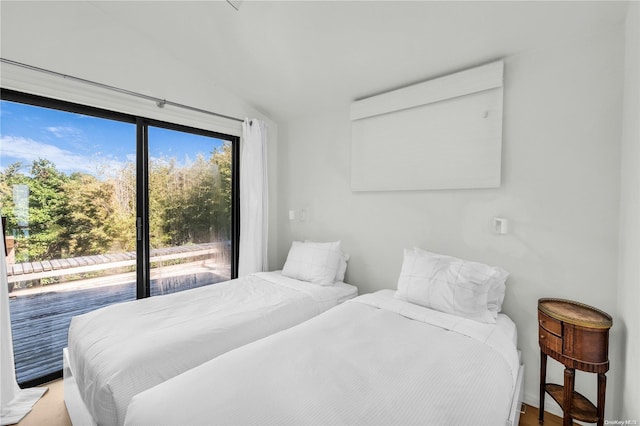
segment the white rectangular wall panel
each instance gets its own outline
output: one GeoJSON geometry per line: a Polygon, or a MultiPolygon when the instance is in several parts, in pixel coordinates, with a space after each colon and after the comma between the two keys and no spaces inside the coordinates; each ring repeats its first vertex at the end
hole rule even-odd
{"type": "Polygon", "coordinates": [[[352,109],[351,188],[355,191],[420,190],[431,189],[484,188],[500,187],[501,174],[502,124],[502,61],[416,85],[354,103],[352,109]]]}

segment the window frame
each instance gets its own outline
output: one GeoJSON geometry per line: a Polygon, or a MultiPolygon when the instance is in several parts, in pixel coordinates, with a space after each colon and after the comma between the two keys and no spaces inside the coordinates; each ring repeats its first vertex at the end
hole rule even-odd
{"type": "MultiPolygon", "coordinates": [[[[240,137],[219,132],[164,121],[110,110],[4,88],[0,88],[0,100],[4,100],[44,108],[52,109],[132,124],[136,125],[136,222],[137,226],[136,239],[137,262],[136,267],[136,299],[151,297],[150,286],[150,271],[151,267],[150,256],[149,225],[149,191],[148,182],[149,164],[148,129],[151,126],[208,137],[231,142],[232,172],[231,194],[231,279],[237,278],[238,267],[240,224],[239,210],[240,146],[240,137]]],[[[38,378],[20,383],[20,387],[32,387],[62,377],[62,370],[38,378]]]]}

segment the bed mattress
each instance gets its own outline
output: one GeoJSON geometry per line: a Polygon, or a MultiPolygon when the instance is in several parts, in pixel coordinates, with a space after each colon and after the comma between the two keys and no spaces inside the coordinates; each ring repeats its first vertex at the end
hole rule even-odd
{"type": "Polygon", "coordinates": [[[277,272],[255,274],[226,282],[172,294],[113,305],[73,318],[70,325],[68,343],[70,366],[87,409],[99,425],[123,425],[127,406],[134,395],[232,349],[302,322],[356,295],[358,289],[345,283],[337,283],[332,286],[320,286],[286,277],[277,272]]]}
{"type": "Polygon", "coordinates": [[[302,324],[230,352],[135,396],[128,409],[125,425],[210,425],[214,424],[259,425],[349,424],[362,425],[449,424],[499,425],[507,422],[514,393],[519,364],[514,338],[515,326],[509,318],[501,314],[496,324],[486,324],[435,311],[395,299],[393,291],[387,290],[355,298],[302,324]]]}

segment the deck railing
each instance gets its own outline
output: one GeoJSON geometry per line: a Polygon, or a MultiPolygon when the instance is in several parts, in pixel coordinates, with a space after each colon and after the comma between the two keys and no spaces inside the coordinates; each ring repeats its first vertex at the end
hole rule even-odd
{"type": "MultiPolygon", "coordinates": [[[[132,266],[136,264],[136,252],[123,252],[121,253],[96,255],[62,259],[57,259],[11,264],[7,265],[8,275],[8,282],[12,283],[73,274],[78,274],[102,270],[132,266]]],[[[159,262],[171,260],[192,258],[202,256],[213,256],[223,254],[225,242],[214,242],[156,249],[151,249],[150,262],[159,262]]]]}

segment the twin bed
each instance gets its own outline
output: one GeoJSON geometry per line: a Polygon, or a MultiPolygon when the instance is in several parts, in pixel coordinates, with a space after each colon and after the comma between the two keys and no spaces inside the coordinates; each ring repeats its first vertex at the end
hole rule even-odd
{"type": "Polygon", "coordinates": [[[397,291],[385,290],[356,297],[353,287],[341,282],[311,282],[323,269],[315,269],[319,251],[306,258],[292,248],[282,272],[263,273],[228,282],[215,302],[206,295],[221,284],[168,296],[163,303],[144,300],[111,307],[110,320],[99,311],[71,323],[65,373],[65,400],[68,383],[84,403],[87,415],[71,420],[84,425],[88,418],[97,424],[154,425],[283,424],[435,424],[514,425],[518,423],[523,371],[518,354],[516,325],[505,315],[500,314],[506,274],[499,269],[417,250],[406,251],[397,291]],[[123,331],[134,316],[146,332],[123,331]],[[187,334],[177,325],[182,321],[202,322],[187,334]],[[186,313],[197,299],[196,316],[186,313]],[[214,311],[206,321],[205,310],[214,311]]]}
{"type": "Polygon", "coordinates": [[[357,288],[339,281],[331,286],[320,286],[287,277],[278,272],[254,274],[238,279],[177,293],[113,305],[73,318],[69,329],[68,348],[64,350],[65,399],[74,424],[122,425],[130,399],[138,393],[232,349],[300,323],[356,295],[357,288]]]}
{"type": "Polygon", "coordinates": [[[518,356],[514,346],[515,326],[506,316],[500,316],[496,325],[482,324],[394,299],[393,291],[384,291],[360,296],[304,323],[221,356],[134,397],[128,410],[125,425],[413,425],[494,425],[507,424],[519,375],[518,356]]]}

